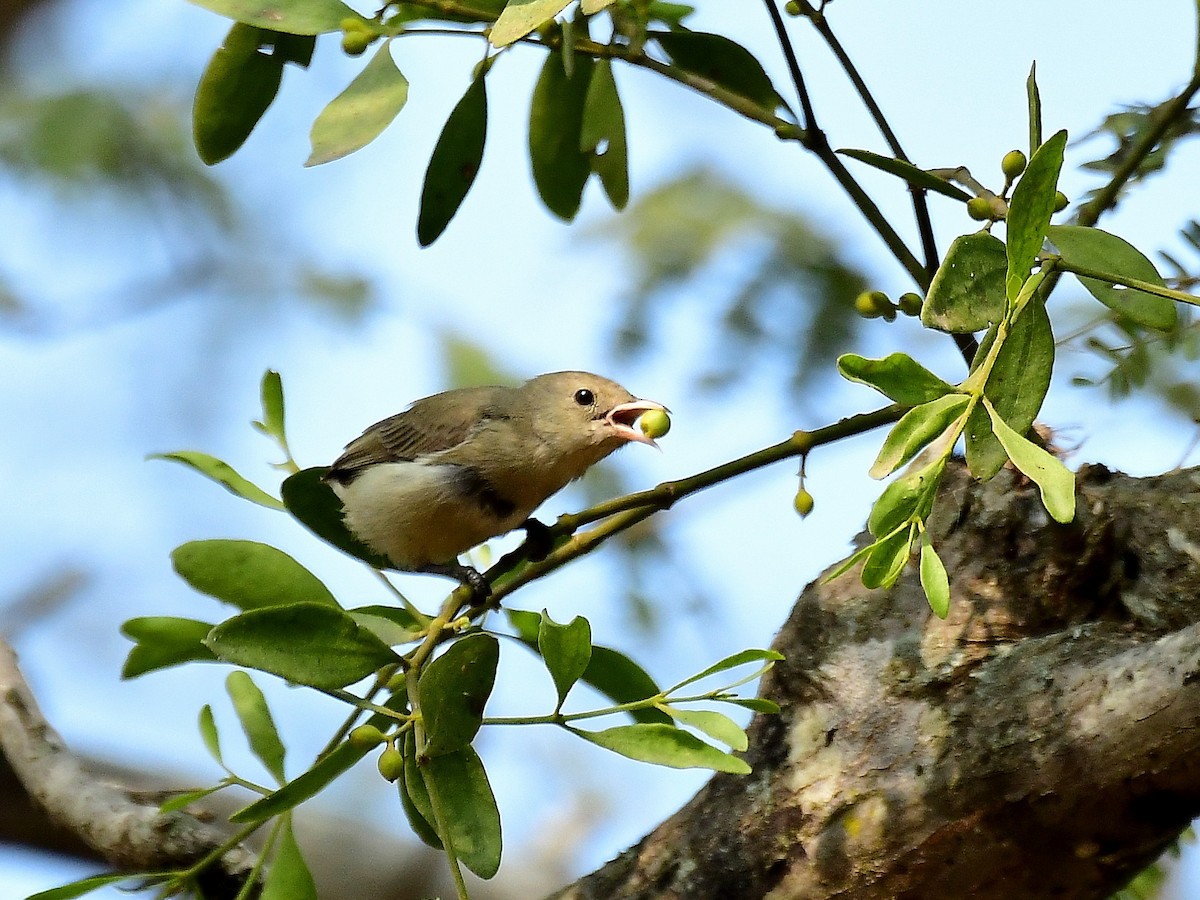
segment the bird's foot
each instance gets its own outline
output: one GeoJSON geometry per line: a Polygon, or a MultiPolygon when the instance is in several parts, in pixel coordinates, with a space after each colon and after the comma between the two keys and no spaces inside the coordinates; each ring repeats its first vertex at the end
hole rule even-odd
{"type": "Polygon", "coordinates": [[[534,518],[528,518],[520,527],[524,529],[526,533],[525,545],[527,549],[527,558],[532,562],[538,562],[544,559],[553,548],[553,541],[551,527],[534,518]]]}
{"type": "Polygon", "coordinates": [[[471,566],[455,563],[446,564],[431,564],[424,567],[419,571],[431,574],[441,575],[452,578],[471,588],[475,595],[475,599],[482,604],[491,596],[491,585],[478,570],[471,566]]]}

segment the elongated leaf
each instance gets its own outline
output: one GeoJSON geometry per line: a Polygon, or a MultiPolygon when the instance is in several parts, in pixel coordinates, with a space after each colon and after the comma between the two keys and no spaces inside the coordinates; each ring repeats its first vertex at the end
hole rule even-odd
{"type": "Polygon", "coordinates": [[[315,882],[294,835],[289,815],[282,828],[277,841],[274,855],[263,886],[260,900],[317,900],[318,896],[315,882]]]}
{"type": "Polygon", "coordinates": [[[223,486],[232,493],[257,504],[274,509],[284,509],[284,504],[241,476],[228,464],[208,454],[196,451],[176,451],[168,453],[148,455],[147,459],[160,459],[182,463],[223,486]]]}
{"type": "Polygon", "coordinates": [[[518,40],[552,19],[567,6],[570,0],[509,0],[491,30],[489,40],[495,48],[505,47],[518,40]]]}
{"type": "Polygon", "coordinates": [[[963,202],[971,199],[971,195],[944,179],[903,160],[883,156],[869,151],[857,149],[840,149],[836,152],[901,178],[913,186],[930,190],[963,202]]]}
{"type": "Polygon", "coordinates": [[[493,877],[499,869],[502,851],[502,838],[500,814],[483,765],[477,753],[468,745],[454,752],[430,757],[421,767],[428,789],[437,796],[439,807],[444,811],[446,835],[462,863],[479,877],[486,879],[493,877]]]}
{"type": "Polygon", "coordinates": [[[751,710],[758,713],[769,714],[776,714],[780,712],[780,707],[778,703],[761,697],[750,698],[734,697],[721,698],[721,702],[727,703],[751,710]]]}
{"type": "Polygon", "coordinates": [[[1008,267],[1005,245],[998,238],[983,231],[956,237],[933,279],[921,311],[921,321],[928,327],[952,333],[968,333],[981,330],[1000,320],[1005,310],[1005,283],[1008,267]]]}
{"type": "Polygon", "coordinates": [[[493,688],[499,655],[498,641],[491,635],[477,632],[455,641],[447,651],[428,664],[421,673],[418,683],[418,693],[427,739],[424,752],[430,756],[456,751],[469,744],[478,732],[487,700],[493,688]]]}
{"type": "Polygon", "coordinates": [[[1030,71],[1026,81],[1029,131],[1029,153],[1031,157],[1042,144],[1042,121],[1040,93],[1036,81],[1036,60],[1031,65],[1030,71]]]}
{"type": "Polygon", "coordinates": [[[281,783],[286,781],[284,766],[286,751],[276,728],[264,695],[248,674],[241,671],[234,671],[227,677],[226,688],[252,751],[271,775],[281,783]]]}
{"type": "Polygon", "coordinates": [[[198,727],[207,750],[219,765],[224,766],[218,731],[211,706],[207,704],[202,707],[198,717],[198,727]]]}
{"type": "Polygon", "coordinates": [[[675,693],[683,687],[701,680],[715,674],[752,663],[766,663],[771,664],[783,660],[784,656],[776,651],[763,649],[749,648],[730,655],[709,666],[702,671],[683,680],[672,688],[671,693],[675,693]]]}
{"type": "Polygon", "coordinates": [[[329,485],[323,480],[323,476],[329,471],[328,467],[312,467],[288,477],[281,486],[283,501],[291,515],[317,536],[346,553],[380,569],[391,568],[391,564],[386,558],[372,550],[354,536],[344,524],[342,503],[329,485]]]}
{"type": "MultiPolygon", "coordinates": [[[[1161,286],[1166,285],[1152,262],[1133,246],[1121,238],[1093,227],[1063,225],[1048,228],[1048,237],[1065,261],[1079,266],[1161,286]]],[[[1134,289],[1123,288],[1095,278],[1079,277],[1080,282],[1099,301],[1134,323],[1161,331],[1173,331],[1178,319],[1176,305],[1169,299],[1134,289]]]]}
{"type": "Polygon", "coordinates": [[[486,140],[488,107],[484,75],[478,75],[452,111],[437,141],[426,173],[420,201],[417,233],[420,246],[428,246],[440,236],[458,210],[474,182],[481,163],[486,140]]]}
{"type": "Polygon", "coordinates": [[[540,197],[550,212],[569,222],[577,213],[581,204],[583,189],[592,169],[591,155],[580,150],[584,109],[594,65],[589,56],[576,61],[573,73],[569,78],[564,69],[561,50],[554,50],[547,54],[534,90],[531,107],[529,131],[529,151],[534,180],[540,197]]]}
{"type": "Polygon", "coordinates": [[[341,688],[360,680],[384,666],[399,662],[399,657],[372,633],[358,625],[350,615],[337,608],[317,603],[299,603],[286,606],[250,610],[228,620],[212,630],[204,643],[221,659],[227,662],[272,673],[294,683],[325,689],[341,688]]]}
{"type": "Polygon", "coordinates": [[[92,876],[28,896],[25,900],[71,900],[108,886],[135,879],[139,881],[147,880],[145,875],[132,875],[128,873],[116,873],[92,876]]]}
{"type": "Polygon", "coordinates": [[[423,626],[417,622],[413,615],[403,608],[377,605],[353,609],[348,611],[357,623],[368,629],[389,646],[395,646],[412,641],[419,635],[423,626]]]}
{"type": "Polygon", "coordinates": [[[236,812],[229,819],[236,824],[247,824],[261,822],[292,809],[314,796],[370,752],[371,748],[361,747],[349,742],[344,742],[314,764],[311,768],[276,791],[236,812]]]}
{"type": "Polygon", "coordinates": [[[228,786],[224,782],[210,787],[176,794],[158,806],[159,812],[165,815],[185,809],[195,803],[206,798],[228,786]]]}
{"type": "Polygon", "coordinates": [[[538,649],[555,685],[558,696],[556,710],[560,710],[569,691],[584,673],[590,663],[592,651],[590,623],[580,615],[567,624],[561,625],[551,619],[544,609],[538,638],[538,649]]]}
{"type": "Polygon", "coordinates": [[[596,62],[585,103],[581,135],[581,151],[592,155],[592,168],[598,176],[612,205],[619,210],[623,209],[629,200],[629,181],[626,130],[624,112],[613,75],[611,61],[603,59],[596,62]]]}
{"type": "Polygon", "coordinates": [[[834,566],[823,575],[820,581],[822,585],[830,582],[844,574],[856,565],[871,555],[878,543],[873,542],[858,549],[851,555],[834,566]]]}
{"type": "Polygon", "coordinates": [[[416,759],[415,742],[412,732],[407,731],[402,742],[403,764],[403,775],[397,782],[405,814],[415,834],[427,845],[439,850],[443,849],[443,844],[436,830],[434,814],[425,783],[416,759]]]}
{"type": "Polygon", "coordinates": [[[996,436],[1016,468],[1038,485],[1043,502],[1051,517],[1061,523],[1070,522],[1075,516],[1075,485],[1074,476],[1061,461],[1011,428],[990,404],[985,404],[996,436]]]}
{"type": "Polygon", "coordinates": [[[916,531],[915,524],[908,527],[902,527],[894,533],[879,540],[874,544],[862,571],[861,579],[864,586],[871,589],[881,588],[888,589],[893,585],[903,571],[908,561],[916,531]]]}
{"type": "Polygon", "coordinates": [[[236,21],[298,35],[313,35],[340,30],[340,23],[347,18],[362,18],[357,12],[339,0],[305,0],[301,2],[281,0],[189,0],[197,5],[236,21]]]}
{"type": "Polygon", "coordinates": [[[282,79],[283,60],[259,49],[270,33],[246,24],[235,23],[205,69],[198,84],[193,106],[193,139],[201,160],[210,166],[229,157],[240,148],[276,96],[282,79]]]}
{"type": "Polygon", "coordinates": [[[287,444],[285,424],[285,408],[282,382],[279,372],[268,369],[263,376],[260,387],[260,392],[262,407],[262,419],[252,423],[261,432],[272,437],[283,447],[287,444]]]}
{"type": "Polygon", "coordinates": [[[886,477],[914,456],[924,447],[942,434],[965,410],[969,398],[963,394],[950,394],[913,408],[900,419],[889,433],[869,473],[874,478],[886,477]]]}
{"type": "Polygon", "coordinates": [[[717,711],[684,709],[666,706],[665,710],[678,722],[695,729],[724,744],[736,751],[745,751],[748,746],[748,739],[744,730],[729,717],[717,711]]]}
{"type": "Polygon", "coordinates": [[[172,562],[176,572],[195,589],[244,610],[308,601],[336,605],[336,601],[322,582],[308,570],[286,553],[268,545],[252,541],[218,539],[188,542],[175,549],[172,554],[172,562]]]}
{"type": "MultiPolygon", "coordinates": [[[[1051,324],[1043,304],[1035,301],[1029,304],[1015,322],[997,358],[983,393],[1014,430],[1023,433],[1033,424],[1048,390],[1054,362],[1055,348],[1051,324]]],[[[978,404],[969,417],[965,431],[966,457],[970,471],[979,480],[986,481],[998,472],[1008,457],[994,435],[985,410],[978,404]]],[[[990,341],[985,339],[979,358],[986,353],[990,341]]]]}
{"type": "Polygon", "coordinates": [[[868,385],[898,403],[909,406],[915,406],[935,400],[954,391],[953,387],[926,369],[906,354],[897,352],[881,359],[870,359],[854,354],[843,354],[837,361],[838,371],[848,380],[868,385]]]}
{"type": "Polygon", "coordinates": [[[391,54],[391,39],[383,42],[371,60],[349,86],[323,109],[312,126],[310,137],[312,151],[304,166],[315,166],[341,158],[365,146],[379,136],[398,114],[407,102],[409,83],[396,66],[391,54]]]}
{"type": "Polygon", "coordinates": [[[919,571],[921,584],[932,611],[940,618],[945,619],[948,613],[950,600],[950,590],[948,577],[945,567],[933,546],[926,532],[921,535],[921,545],[919,571]]]}
{"type": "MultiPolygon", "coordinates": [[[[581,680],[594,688],[618,704],[632,703],[652,697],[660,693],[660,689],[654,680],[645,670],[623,653],[601,645],[593,645],[590,661],[581,680]]],[[[536,652],[541,619],[538,613],[506,608],[505,613],[524,644],[536,652]]],[[[651,722],[670,725],[673,720],[660,710],[650,706],[632,711],[628,714],[638,722],[651,722]]]]}
{"type": "Polygon", "coordinates": [[[193,661],[215,661],[216,657],[203,642],[214,626],[210,623],[192,619],[173,617],[139,617],[126,621],[121,628],[121,633],[135,642],[122,668],[122,678],[133,678],[149,672],[193,661]]]}
{"type": "Polygon", "coordinates": [[[657,42],[676,67],[710,80],[719,86],[754,102],[768,111],[772,111],[784,104],[762,66],[748,49],[722,35],[693,31],[648,31],[647,39],[657,42]]]}
{"type": "Polygon", "coordinates": [[[931,510],[941,476],[945,467],[945,459],[940,459],[932,464],[917,471],[904,474],[888,485],[872,508],[868,521],[868,528],[871,534],[878,538],[892,533],[897,527],[913,518],[924,519],[931,510]]]}
{"type": "Polygon", "coordinates": [[[750,768],[744,761],[700,740],[688,732],[667,725],[639,723],[614,727],[595,732],[569,729],[575,734],[591,743],[632,759],[673,768],[701,768],[741,775],[750,774],[750,768]]]}
{"type": "Polygon", "coordinates": [[[1016,298],[1042,248],[1048,226],[1054,210],[1058,178],[1062,165],[1067,136],[1066,131],[1059,131],[1045,142],[1033,155],[1012,193],[1007,218],[1007,260],[1006,294],[1010,302],[1016,298]]]}

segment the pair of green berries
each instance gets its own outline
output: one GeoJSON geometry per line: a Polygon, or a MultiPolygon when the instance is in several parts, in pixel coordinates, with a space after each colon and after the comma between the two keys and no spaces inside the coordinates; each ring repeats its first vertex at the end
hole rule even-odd
{"type": "MultiPolygon", "coordinates": [[[[1004,217],[1005,208],[1001,198],[978,196],[967,201],[966,208],[968,215],[976,221],[994,221],[1004,217]]],[[[1001,169],[1006,179],[1005,194],[1010,185],[1025,172],[1027,165],[1027,157],[1022,151],[1015,149],[1005,154],[1001,162],[1001,169]]],[[[1053,212],[1061,212],[1070,202],[1062,191],[1056,191],[1053,212]]]]}
{"type": "Polygon", "coordinates": [[[894,304],[884,291],[862,291],[856,298],[854,303],[856,312],[864,318],[882,318],[889,322],[895,320],[898,312],[914,317],[920,315],[923,299],[920,295],[913,292],[903,293],[894,304]]]}

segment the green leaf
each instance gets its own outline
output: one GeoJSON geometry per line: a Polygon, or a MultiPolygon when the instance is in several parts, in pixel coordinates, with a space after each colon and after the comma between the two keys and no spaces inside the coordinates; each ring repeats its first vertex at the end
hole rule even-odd
{"type": "Polygon", "coordinates": [[[848,557],[831,568],[826,574],[821,577],[820,584],[826,584],[844,574],[861,561],[870,556],[874,551],[878,542],[873,542],[858,549],[848,557]]]}
{"type": "Polygon", "coordinates": [[[540,197],[550,212],[569,222],[577,213],[581,204],[583,188],[592,170],[591,155],[580,150],[584,109],[594,65],[590,56],[577,60],[573,75],[568,77],[564,69],[562,52],[556,49],[548,53],[535,86],[531,106],[529,130],[529,151],[534,180],[540,197]]]}
{"type": "Polygon", "coordinates": [[[475,633],[457,640],[442,654],[424,668],[416,685],[427,738],[424,752],[430,756],[457,751],[470,743],[478,732],[487,700],[493,688],[499,653],[498,641],[491,634],[475,633]]]}
{"type": "Polygon", "coordinates": [[[429,791],[437,796],[439,809],[443,810],[445,834],[455,853],[465,866],[481,878],[490,879],[498,871],[502,850],[502,836],[500,814],[483,765],[477,753],[468,745],[454,752],[431,757],[420,765],[429,791]]]}
{"type": "Polygon", "coordinates": [[[984,401],[996,436],[1016,468],[1038,485],[1044,505],[1052,518],[1061,523],[1068,523],[1075,517],[1075,485],[1074,476],[1063,463],[1048,452],[1034,444],[1009,426],[989,402],[984,401]]]}
{"type": "Polygon", "coordinates": [[[776,651],[756,648],[749,648],[730,655],[709,666],[700,672],[689,677],[678,683],[671,689],[670,693],[674,693],[686,686],[704,679],[712,675],[748,664],[758,662],[765,663],[767,669],[776,662],[784,660],[784,656],[776,651]]]}
{"type": "Polygon", "coordinates": [[[702,741],[690,733],[671,726],[649,723],[640,723],[613,727],[595,732],[570,728],[572,732],[587,741],[631,759],[674,768],[701,768],[741,775],[749,774],[751,769],[745,762],[702,741]]]}
{"type": "Polygon", "coordinates": [[[577,616],[567,625],[560,625],[550,618],[548,611],[543,610],[538,639],[538,650],[554,682],[558,696],[556,711],[560,710],[569,691],[587,669],[590,663],[592,652],[590,623],[583,616],[577,616]]]}
{"type": "Polygon", "coordinates": [[[569,4],[570,0],[509,0],[491,29],[489,39],[492,45],[497,48],[508,46],[554,18],[569,4]]]}
{"type": "Polygon", "coordinates": [[[201,160],[208,165],[213,165],[229,157],[240,148],[276,96],[281,82],[284,62],[277,56],[262,52],[261,45],[269,42],[271,32],[241,23],[235,23],[205,69],[198,84],[193,105],[193,139],[201,160]]]}
{"type": "Polygon", "coordinates": [[[176,794],[159,805],[158,809],[160,813],[165,815],[182,810],[191,805],[227,787],[226,783],[221,783],[205,788],[176,794]]]}
{"type": "Polygon", "coordinates": [[[414,738],[410,729],[405,733],[402,743],[402,750],[404,762],[402,776],[397,782],[403,807],[407,818],[415,834],[427,845],[439,850],[443,850],[443,844],[437,832],[431,802],[416,758],[414,738]]]}
{"type": "Polygon", "coordinates": [[[901,527],[895,532],[879,540],[873,545],[868,558],[862,569],[861,580],[864,586],[870,589],[882,588],[887,589],[894,585],[907,564],[916,531],[915,523],[907,527],[901,527]]]}
{"type": "Polygon", "coordinates": [[[937,438],[958,419],[967,405],[969,398],[963,394],[950,394],[911,409],[896,424],[889,433],[869,473],[874,478],[883,478],[912,458],[923,448],[937,438]]]}
{"type": "Polygon", "coordinates": [[[780,707],[778,703],[761,697],[750,698],[736,697],[715,698],[716,699],[759,713],[768,714],[776,714],[780,712],[780,707]]]}
{"type": "Polygon", "coordinates": [[[485,77],[481,74],[476,77],[453,109],[436,143],[425,177],[420,200],[417,232],[419,244],[423,247],[431,244],[441,235],[463,202],[475,179],[481,164],[486,139],[488,110],[485,77]]]}
{"type": "Polygon", "coordinates": [[[295,838],[290,816],[285,821],[279,835],[271,865],[266,876],[260,900],[318,900],[316,885],[295,838]]]}
{"type": "Polygon", "coordinates": [[[1036,81],[1036,60],[1031,65],[1026,83],[1029,129],[1029,152],[1031,157],[1042,144],[1042,122],[1040,94],[1036,81]]]}
{"type": "MultiPolygon", "coordinates": [[[[601,645],[593,645],[589,664],[581,680],[618,704],[632,703],[658,695],[661,689],[645,670],[623,653],[601,645]]],[[[536,652],[541,620],[540,613],[506,608],[505,613],[524,644],[536,652]]],[[[635,721],[671,724],[670,717],[652,706],[628,712],[635,721]]]]}
{"type": "Polygon", "coordinates": [[[748,99],[769,111],[773,111],[784,103],[759,61],[743,46],[721,35],[695,31],[677,30],[673,31],[649,31],[645,37],[659,44],[675,66],[706,79],[725,89],[748,99]]]}
{"type": "Polygon", "coordinates": [[[172,562],[176,572],[195,589],[244,610],[308,601],[336,605],[336,600],[320,580],[286,553],[268,545],[248,540],[215,539],[189,542],[177,547],[172,554],[172,562]]]}
{"type": "Polygon", "coordinates": [[[285,412],[284,397],[281,377],[277,371],[268,369],[263,376],[260,387],[260,392],[262,407],[262,419],[252,423],[258,430],[274,438],[281,446],[286,447],[287,443],[285,427],[285,412]]]}
{"type": "Polygon", "coordinates": [[[915,406],[935,400],[954,391],[953,387],[929,371],[906,354],[897,352],[880,359],[869,359],[856,354],[845,354],[837,359],[838,371],[848,380],[870,386],[899,404],[910,406],[915,406]]]}
{"type": "Polygon", "coordinates": [[[383,569],[392,567],[390,561],[372,550],[349,531],[344,523],[342,503],[323,477],[329,471],[328,467],[312,467],[301,471],[287,478],[281,485],[283,503],[292,516],[317,536],[328,543],[376,568],[383,569]]]}
{"type": "Polygon", "coordinates": [[[736,751],[745,751],[748,746],[748,739],[744,730],[728,716],[718,712],[707,710],[680,709],[667,705],[663,709],[678,722],[695,729],[724,744],[736,751]]]}
{"type": "MultiPolygon", "coordinates": [[[[1048,238],[1067,263],[1165,287],[1164,281],[1151,261],[1133,246],[1121,238],[1093,227],[1065,225],[1048,227],[1048,238]]],[[[1128,320],[1142,326],[1168,332],[1175,329],[1178,319],[1176,305],[1169,299],[1142,291],[1120,287],[1098,279],[1079,276],[1079,280],[1096,299],[1128,320]]]]}
{"type": "Polygon", "coordinates": [[[147,459],[160,459],[182,463],[223,486],[232,493],[257,504],[273,509],[284,509],[284,504],[241,476],[228,464],[210,455],[196,451],[175,451],[175,452],[149,455],[147,459]]]}
{"type": "Polygon", "coordinates": [[[207,704],[202,707],[198,717],[198,727],[207,750],[219,765],[225,767],[220,746],[219,734],[211,706],[207,704]]]}
{"type": "MultiPolygon", "coordinates": [[[[1051,325],[1043,303],[1031,302],[1014,323],[999,353],[984,389],[984,394],[1015,431],[1024,432],[1033,424],[1048,390],[1054,361],[1055,347],[1051,325]]],[[[997,473],[1009,457],[994,436],[985,410],[978,404],[970,415],[965,429],[966,457],[970,471],[979,480],[986,481],[997,473]]],[[[985,357],[995,332],[983,341],[978,358],[985,357]]]]}
{"type": "Polygon", "coordinates": [[[226,678],[226,688],[248,742],[255,755],[263,764],[267,771],[281,783],[286,781],[284,766],[286,752],[275,725],[264,695],[246,672],[234,671],[226,678]]]}
{"type": "Polygon", "coordinates": [[[939,482],[945,467],[944,457],[917,471],[906,473],[888,485],[873,506],[868,521],[868,528],[871,534],[878,538],[888,535],[903,524],[913,519],[925,519],[931,510],[939,482]]]}
{"type": "Polygon", "coordinates": [[[1014,300],[1028,277],[1036,259],[1042,248],[1047,228],[1054,210],[1058,178],[1062,165],[1067,136],[1066,131],[1059,131],[1045,142],[1032,156],[1025,171],[1012,192],[1006,221],[1007,231],[1007,260],[1006,295],[1010,301],[1014,300]]]}
{"type": "Polygon", "coordinates": [[[298,35],[313,35],[340,30],[342,21],[347,18],[363,19],[355,10],[338,0],[191,0],[194,4],[236,21],[298,35]]]}
{"type": "Polygon", "coordinates": [[[31,895],[25,900],[72,900],[104,887],[135,879],[139,881],[146,881],[148,877],[144,874],[134,875],[127,873],[118,873],[93,876],[31,895]]]}
{"type": "Polygon", "coordinates": [[[911,185],[936,192],[963,202],[971,199],[971,195],[942,178],[905,161],[880,155],[869,151],[857,149],[840,149],[836,152],[869,165],[884,172],[900,177],[911,185]]]}
{"type": "Polygon", "coordinates": [[[581,0],[580,5],[581,12],[585,15],[592,15],[605,9],[613,4],[617,0],[581,0]]]}
{"type": "Polygon", "coordinates": [[[948,613],[950,600],[950,590],[948,577],[945,567],[933,546],[927,534],[922,532],[919,571],[921,584],[931,609],[939,618],[945,619],[948,613]]]}
{"type": "Polygon", "coordinates": [[[373,57],[343,92],[325,107],[314,122],[310,133],[311,153],[304,165],[308,167],[323,164],[346,156],[364,147],[380,135],[399,113],[407,101],[409,83],[396,66],[391,54],[391,39],[383,42],[373,57]]]}
{"type": "Polygon", "coordinates": [[[921,322],[928,327],[952,333],[966,333],[978,331],[1000,320],[1005,310],[1005,282],[1008,265],[1005,244],[994,236],[983,231],[957,237],[948,250],[932,281],[921,311],[921,322]]]}
{"type": "Polygon", "coordinates": [[[398,663],[400,657],[369,631],[359,626],[349,614],[337,608],[317,603],[298,603],[285,606],[250,610],[232,618],[214,628],[204,643],[223,661],[271,673],[297,684],[304,684],[320,689],[333,689],[345,687],[373,673],[383,666],[398,663]]]}
{"type": "Polygon", "coordinates": [[[402,608],[378,605],[355,608],[348,611],[357,623],[368,629],[389,646],[395,646],[413,641],[421,634],[422,626],[411,613],[402,608]]]}
{"type": "Polygon", "coordinates": [[[216,658],[203,642],[213,628],[213,624],[193,619],[170,617],[138,617],[126,621],[121,628],[121,633],[135,642],[122,668],[122,679],[134,678],[149,672],[193,661],[215,661],[216,658]]]}
{"type": "Polygon", "coordinates": [[[621,211],[629,200],[629,183],[626,127],[623,109],[612,72],[611,62],[607,59],[597,60],[585,102],[581,134],[581,151],[592,156],[592,168],[598,176],[614,208],[621,211]]]}
{"type": "Polygon", "coordinates": [[[372,749],[357,746],[345,741],[319,760],[307,771],[272,793],[234,813],[229,820],[235,824],[248,824],[266,821],[295,807],[314,796],[365,756],[372,749]]]}

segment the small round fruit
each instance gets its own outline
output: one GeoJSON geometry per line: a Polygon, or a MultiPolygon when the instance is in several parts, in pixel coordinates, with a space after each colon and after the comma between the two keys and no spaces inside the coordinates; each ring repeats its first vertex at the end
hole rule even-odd
{"type": "Polygon", "coordinates": [[[923,303],[923,298],[918,294],[914,292],[906,292],[897,299],[897,304],[901,312],[909,316],[915,317],[920,315],[923,303]]]}
{"type": "Polygon", "coordinates": [[[653,440],[665,435],[669,432],[671,425],[670,417],[665,411],[652,409],[644,413],[640,418],[639,425],[642,432],[649,438],[653,440]]]}
{"type": "Polygon", "coordinates": [[[983,197],[974,197],[967,201],[966,207],[968,215],[973,219],[979,221],[985,221],[993,218],[992,206],[989,200],[983,197]]]}
{"type": "Polygon", "coordinates": [[[341,44],[343,51],[350,56],[359,56],[364,53],[377,37],[373,32],[365,30],[351,30],[343,33],[341,44]]]}
{"type": "Polygon", "coordinates": [[[383,742],[385,738],[380,729],[373,725],[363,724],[353,729],[347,738],[351,744],[362,749],[369,749],[383,742]]]}
{"type": "Polygon", "coordinates": [[[378,771],[385,780],[393,782],[402,776],[404,763],[402,753],[393,747],[389,747],[380,754],[377,763],[378,771]]]}
{"type": "Polygon", "coordinates": [[[796,512],[800,517],[805,518],[811,513],[815,505],[813,495],[806,489],[802,487],[797,491],[793,501],[793,505],[796,512]]]}
{"type": "Polygon", "coordinates": [[[1026,156],[1022,151],[1014,149],[1005,154],[1001,162],[1001,169],[1006,178],[1011,181],[1017,178],[1025,171],[1027,164],[1027,160],[1026,156]]]}
{"type": "Polygon", "coordinates": [[[886,293],[878,290],[874,291],[864,291],[855,298],[855,309],[858,314],[866,318],[874,318],[886,315],[888,311],[892,311],[892,304],[886,293]]]}
{"type": "Polygon", "coordinates": [[[789,0],[785,5],[785,12],[790,16],[795,17],[801,15],[802,11],[800,4],[797,0],[789,0]]]}
{"type": "Polygon", "coordinates": [[[1069,200],[1065,194],[1061,191],[1056,191],[1054,207],[1053,208],[1054,212],[1060,212],[1068,206],[1069,200]]]}

